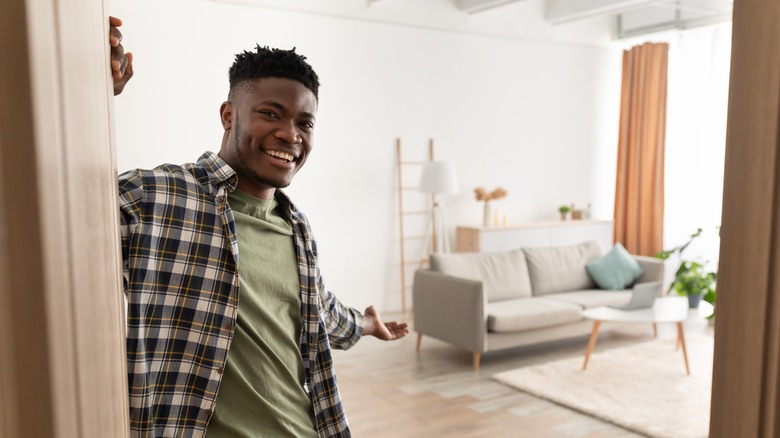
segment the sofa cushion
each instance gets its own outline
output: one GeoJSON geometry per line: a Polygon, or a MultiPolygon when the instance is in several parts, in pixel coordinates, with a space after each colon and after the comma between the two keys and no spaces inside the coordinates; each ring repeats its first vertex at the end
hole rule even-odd
{"type": "Polygon", "coordinates": [[[643,269],[639,264],[620,243],[616,243],[610,251],[602,257],[587,263],[585,267],[590,276],[601,289],[616,290],[624,289],[634,283],[634,281],[642,275],[643,269]]]}
{"type": "Polygon", "coordinates": [[[483,290],[489,302],[531,296],[531,285],[524,253],[520,249],[508,252],[494,253],[465,253],[435,254],[431,255],[430,263],[431,269],[448,275],[480,281],[483,283],[483,290]]]}
{"type": "Polygon", "coordinates": [[[595,285],[585,269],[587,263],[602,256],[602,249],[598,241],[591,241],[576,245],[556,247],[530,248],[523,248],[527,261],[533,296],[538,296],[551,293],[579,290],[594,289],[595,285]]]}
{"type": "Polygon", "coordinates": [[[581,319],[581,309],[578,305],[552,300],[533,298],[522,298],[489,303],[486,308],[488,319],[488,332],[512,332],[543,328],[575,322],[581,319]]]}
{"type": "Polygon", "coordinates": [[[611,291],[607,291],[599,289],[588,290],[548,294],[538,299],[553,300],[579,305],[583,309],[595,308],[595,307],[615,305],[624,305],[628,303],[632,294],[632,290],[611,291]]]}

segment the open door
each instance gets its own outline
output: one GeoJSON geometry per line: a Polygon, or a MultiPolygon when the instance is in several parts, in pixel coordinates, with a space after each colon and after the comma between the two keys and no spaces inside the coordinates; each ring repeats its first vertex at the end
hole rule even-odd
{"type": "Polygon", "coordinates": [[[780,25],[780,0],[735,0],[733,13],[732,52],[720,255],[715,332],[715,346],[710,437],[780,437],[780,301],[780,25]]]}
{"type": "Polygon", "coordinates": [[[3,0],[0,4],[0,128],[0,437],[123,437],[128,435],[128,400],[117,209],[115,156],[111,132],[113,95],[108,69],[107,16],[102,0],[3,0]]]}

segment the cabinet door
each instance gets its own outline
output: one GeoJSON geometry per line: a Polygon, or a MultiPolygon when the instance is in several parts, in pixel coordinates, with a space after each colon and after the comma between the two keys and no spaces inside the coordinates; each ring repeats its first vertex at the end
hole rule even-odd
{"type": "Polygon", "coordinates": [[[480,252],[493,252],[508,251],[524,247],[541,247],[550,245],[550,228],[521,228],[519,229],[493,230],[486,230],[481,233],[480,252]]]}
{"type": "Polygon", "coordinates": [[[560,246],[577,244],[593,240],[597,240],[605,251],[612,247],[612,222],[603,222],[605,223],[585,224],[573,224],[570,226],[564,226],[556,227],[552,229],[550,242],[551,246],[560,246]]]}

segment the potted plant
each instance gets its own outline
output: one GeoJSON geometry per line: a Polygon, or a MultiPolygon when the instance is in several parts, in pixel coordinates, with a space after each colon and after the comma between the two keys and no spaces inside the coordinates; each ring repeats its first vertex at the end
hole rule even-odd
{"type": "Polygon", "coordinates": [[[567,205],[561,205],[558,210],[561,216],[561,220],[566,220],[568,214],[571,210],[571,208],[567,205]]]}
{"type": "Polygon", "coordinates": [[[666,261],[672,254],[678,254],[681,261],[669,290],[674,290],[680,295],[688,297],[689,307],[693,308],[697,308],[701,299],[703,299],[714,306],[715,303],[716,291],[717,272],[707,272],[703,264],[696,261],[683,259],[683,253],[694,240],[701,235],[702,229],[698,228],[696,233],[692,234],[686,243],[670,250],[665,250],[655,255],[655,257],[666,261]]]}

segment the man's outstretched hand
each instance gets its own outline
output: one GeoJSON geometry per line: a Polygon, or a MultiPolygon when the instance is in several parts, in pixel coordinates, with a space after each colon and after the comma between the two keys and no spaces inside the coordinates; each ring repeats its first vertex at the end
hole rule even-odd
{"type": "Polygon", "coordinates": [[[394,321],[385,323],[382,322],[379,314],[373,306],[369,306],[364,313],[364,335],[371,335],[383,340],[394,340],[399,339],[407,335],[409,331],[407,323],[399,323],[394,321]]]}
{"type": "Polygon", "coordinates": [[[111,49],[110,64],[113,81],[114,91],[115,96],[121,93],[127,83],[133,75],[133,69],[132,65],[133,55],[129,52],[125,53],[121,43],[122,39],[122,35],[118,28],[122,25],[122,21],[118,18],[114,17],[109,17],[110,28],[109,37],[109,42],[111,49]]]}

